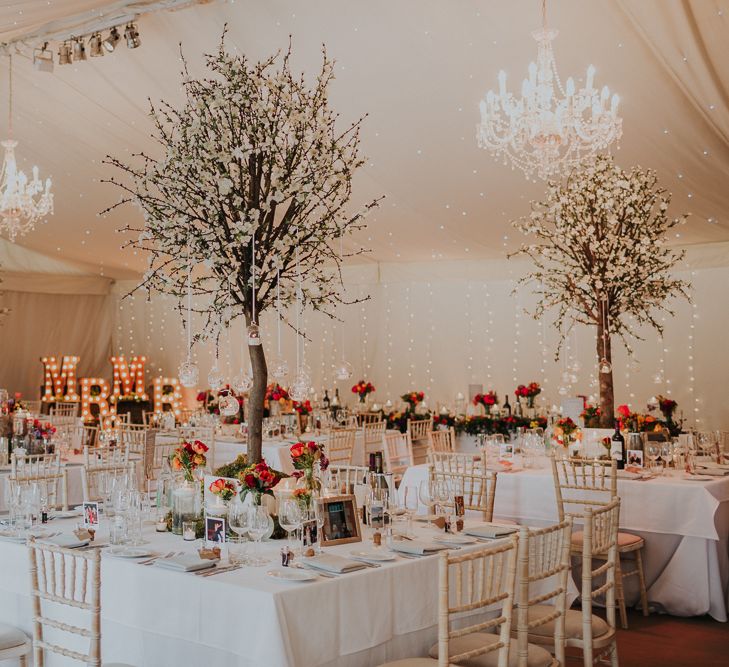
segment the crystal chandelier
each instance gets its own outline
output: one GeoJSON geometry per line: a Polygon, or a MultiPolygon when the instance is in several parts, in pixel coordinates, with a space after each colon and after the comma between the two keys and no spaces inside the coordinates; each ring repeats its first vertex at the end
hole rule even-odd
{"type": "Polygon", "coordinates": [[[46,179],[45,184],[38,178],[38,168],[34,166],[30,180],[23,171],[18,170],[15,157],[16,141],[12,139],[12,56],[9,56],[9,138],[1,143],[5,150],[4,160],[0,173],[0,233],[5,233],[11,241],[33,230],[35,224],[53,212],[53,196],[51,192],[51,179],[46,179]]]}
{"type": "Polygon", "coordinates": [[[537,62],[529,63],[528,78],[523,80],[520,99],[506,90],[506,73],[502,70],[498,74],[499,92],[489,91],[480,104],[481,122],[477,127],[478,146],[488,150],[496,157],[524,171],[527,178],[533,178],[534,173],[542,179],[558,176],[584,158],[606,148],[622,135],[622,120],[617,114],[619,99],[615,93],[611,97],[607,85],[600,92],[593,86],[595,69],[592,65],[588,66],[584,87],[577,90],[573,78],[568,78],[563,88],[556,67],[551,43],[559,32],[546,26],[546,0],[542,1],[542,28],[531,33],[538,44],[537,62]]]}

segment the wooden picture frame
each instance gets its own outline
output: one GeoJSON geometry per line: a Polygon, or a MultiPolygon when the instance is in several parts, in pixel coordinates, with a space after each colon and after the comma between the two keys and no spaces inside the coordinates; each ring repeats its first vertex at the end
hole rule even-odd
{"type": "Polygon", "coordinates": [[[321,530],[321,546],[331,546],[362,541],[362,537],[359,518],[359,514],[354,494],[341,495],[324,497],[316,501],[322,510],[324,519],[321,530]]]}

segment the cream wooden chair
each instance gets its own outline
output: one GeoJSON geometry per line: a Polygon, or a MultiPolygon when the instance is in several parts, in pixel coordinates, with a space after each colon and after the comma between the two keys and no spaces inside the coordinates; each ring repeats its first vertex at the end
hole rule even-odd
{"type": "Polygon", "coordinates": [[[81,482],[84,501],[101,501],[102,497],[99,486],[99,478],[104,474],[120,475],[128,474],[132,480],[134,476],[134,464],[129,461],[129,449],[121,445],[113,448],[106,447],[89,449],[88,447],[84,447],[83,455],[84,459],[81,474],[81,482]]]}
{"type": "Polygon", "coordinates": [[[66,468],[61,466],[60,453],[48,454],[19,456],[13,451],[11,462],[11,471],[8,480],[11,485],[27,486],[36,482],[43,488],[49,508],[67,510],[67,495],[68,489],[66,468]]]}
{"type": "MultiPolygon", "coordinates": [[[[497,478],[497,471],[480,470],[470,474],[441,471],[431,464],[429,468],[429,479],[431,487],[439,483],[448,485],[454,495],[463,496],[465,510],[482,512],[483,521],[492,522],[497,478]]],[[[448,507],[454,508],[454,502],[447,501],[439,503],[448,507]]]]}
{"type": "Polygon", "coordinates": [[[565,639],[567,618],[570,624],[570,636],[578,636],[582,629],[581,612],[568,612],[566,608],[566,596],[569,578],[572,518],[568,517],[560,523],[537,530],[529,530],[526,526],[520,529],[517,577],[517,630],[515,634],[517,638],[519,667],[526,667],[529,663],[529,645],[548,645],[556,657],[556,664],[565,666],[565,639]],[[539,582],[544,582],[538,596],[530,597],[530,587],[539,582]],[[543,604],[551,599],[554,604],[543,604]]]}
{"type": "Polygon", "coordinates": [[[448,429],[442,430],[435,430],[430,433],[430,452],[446,452],[451,453],[455,451],[455,431],[453,427],[449,427],[448,429]]]}
{"type": "Polygon", "coordinates": [[[363,445],[363,459],[362,464],[366,464],[368,461],[369,454],[378,451],[382,450],[383,439],[386,429],[386,422],[383,420],[364,423],[362,427],[363,445]]]}
{"type": "Polygon", "coordinates": [[[148,429],[145,445],[144,465],[145,477],[146,481],[156,481],[163,467],[165,460],[169,460],[170,455],[174,452],[178,445],[177,441],[165,440],[158,442],[156,436],[158,432],[156,429],[148,429]]]}
{"type": "Polygon", "coordinates": [[[382,439],[382,446],[384,453],[385,464],[387,472],[392,473],[396,480],[401,478],[407,468],[414,465],[413,453],[410,440],[407,435],[398,433],[384,433],[382,439]]]}
{"type": "Polygon", "coordinates": [[[426,461],[427,455],[431,448],[431,436],[433,429],[433,421],[431,417],[430,419],[418,419],[416,420],[408,419],[407,424],[407,434],[410,439],[416,465],[426,461]]]}
{"type": "Polygon", "coordinates": [[[30,639],[24,632],[17,628],[0,622],[0,662],[17,659],[21,667],[26,667],[28,663],[26,658],[32,652],[32,643],[30,639]]]}
{"type": "MultiPolygon", "coordinates": [[[[66,549],[54,545],[38,543],[32,537],[28,544],[30,560],[31,591],[33,608],[33,650],[35,667],[43,667],[46,653],[54,653],[94,667],[131,667],[121,663],[101,663],[101,553],[98,548],[83,551],[66,549]],[[88,652],[84,653],[58,644],[66,634],[88,639],[88,652]],[[73,609],[74,619],[88,619],[85,628],[56,619],[64,606],[73,609]],[[54,641],[46,640],[44,632],[45,628],[52,628],[54,641]]],[[[74,647],[81,640],[75,640],[74,647]]]]}
{"type": "Polygon", "coordinates": [[[156,412],[143,410],[142,413],[142,421],[144,425],[148,427],[157,425],[158,415],[156,412]]]}
{"type": "Polygon", "coordinates": [[[329,432],[325,442],[325,454],[331,463],[336,464],[352,465],[355,443],[356,433],[356,429],[350,428],[345,429],[336,429],[329,432]]]}
{"type": "Polygon", "coordinates": [[[449,452],[431,452],[428,456],[428,463],[433,465],[436,470],[440,470],[444,472],[473,474],[479,471],[483,468],[481,456],[471,453],[449,452]]]}
{"type": "Polygon", "coordinates": [[[58,417],[78,417],[80,404],[77,402],[64,402],[62,403],[56,403],[49,408],[49,418],[58,417]]]}
{"type": "Polygon", "coordinates": [[[358,426],[361,426],[372,423],[381,421],[383,420],[383,416],[381,412],[365,412],[356,414],[358,426]]]}
{"type": "MultiPolygon", "coordinates": [[[[560,522],[568,515],[578,519],[583,516],[586,509],[605,507],[618,497],[616,463],[590,459],[564,459],[558,460],[553,455],[551,459],[557,504],[560,522]]],[[[638,576],[641,605],[644,617],[649,614],[642,556],[645,541],[642,537],[622,531],[618,535],[618,553],[616,579],[616,593],[620,614],[622,628],[627,629],[628,625],[622,580],[627,577],[638,576]],[[621,554],[634,553],[635,568],[626,572],[622,571],[621,554]]],[[[572,552],[578,554],[582,552],[584,532],[580,530],[572,533],[572,552]]]]}
{"type": "Polygon", "coordinates": [[[28,412],[34,415],[41,415],[42,401],[40,400],[27,400],[23,399],[22,402],[23,405],[28,412]]]}
{"type": "MultiPolygon", "coordinates": [[[[379,667],[453,667],[461,665],[508,667],[510,650],[516,650],[515,642],[510,637],[512,618],[518,536],[514,535],[502,543],[461,554],[442,551],[439,556],[438,599],[438,643],[430,649],[431,658],[410,658],[386,663],[379,667]],[[501,606],[501,614],[486,621],[480,612],[495,605],[501,606]]],[[[551,660],[549,653],[543,650],[547,657],[551,660]]]]}
{"type": "Polygon", "coordinates": [[[336,487],[344,494],[348,494],[352,491],[354,484],[361,484],[365,483],[369,468],[365,466],[343,465],[330,465],[327,470],[333,481],[336,482],[336,487]]]}

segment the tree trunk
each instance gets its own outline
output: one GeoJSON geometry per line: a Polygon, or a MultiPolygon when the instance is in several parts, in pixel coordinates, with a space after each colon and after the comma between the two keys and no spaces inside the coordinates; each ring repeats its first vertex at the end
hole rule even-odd
{"type": "Polygon", "coordinates": [[[598,361],[599,405],[601,414],[600,419],[600,426],[603,428],[612,428],[614,423],[614,393],[612,363],[611,345],[611,341],[609,333],[605,338],[603,343],[604,322],[602,312],[598,319],[596,348],[598,361]],[[603,358],[611,365],[611,369],[609,373],[604,373],[600,372],[600,363],[603,358]]]}
{"type": "MultiPolygon", "coordinates": [[[[262,427],[265,395],[267,386],[267,366],[263,345],[248,346],[251,363],[253,380],[253,384],[249,393],[247,414],[248,436],[247,450],[249,463],[259,463],[262,459],[262,427]]],[[[248,316],[246,316],[246,324],[250,324],[248,316]]]]}

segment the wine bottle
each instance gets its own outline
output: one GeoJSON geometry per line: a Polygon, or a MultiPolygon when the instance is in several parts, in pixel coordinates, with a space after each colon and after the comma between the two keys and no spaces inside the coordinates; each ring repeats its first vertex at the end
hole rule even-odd
{"type": "Polygon", "coordinates": [[[505,400],[502,409],[503,413],[508,417],[512,415],[512,410],[511,406],[509,402],[509,398],[508,391],[505,395],[505,400]]]}
{"type": "Polygon", "coordinates": [[[330,406],[331,402],[328,394],[328,390],[326,388],[324,391],[324,396],[322,400],[322,406],[324,410],[328,410],[330,406]]]}
{"type": "Polygon", "coordinates": [[[340,405],[339,392],[338,387],[335,391],[334,397],[331,399],[331,403],[330,403],[332,408],[341,406],[340,405]]]}
{"type": "Polygon", "coordinates": [[[616,461],[618,469],[624,469],[625,465],[626,452],[625,447],[625,439],[620,431],[620,424],[619,420],[615,420],[615,431],[611,439],[610,455],[612,459],[616,461]]]}
{"type": "Polygon", "coordinates": [[[519,396],[516,397],[516,402],[514,408],[514,415],[517,417],[523,417],[523,411],[519,396]]]}

